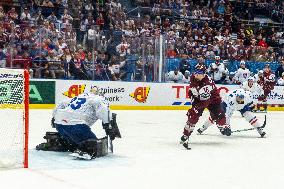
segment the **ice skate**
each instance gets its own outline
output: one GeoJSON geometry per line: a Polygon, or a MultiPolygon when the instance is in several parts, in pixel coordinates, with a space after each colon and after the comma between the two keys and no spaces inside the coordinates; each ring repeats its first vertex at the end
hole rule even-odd
{"type": "Polygon", "coordinates": [[[78,150],[76,150],[76,151],[70,154],[70,156],[77,157],[75,158],[89,160],[93,159],[91,155],[85,152],[78,150]]]}

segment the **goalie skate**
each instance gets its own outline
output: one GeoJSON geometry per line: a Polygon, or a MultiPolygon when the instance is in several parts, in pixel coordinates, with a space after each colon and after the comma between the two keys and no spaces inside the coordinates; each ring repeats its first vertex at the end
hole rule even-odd
{"type": "Polygon", "coordinates": [[[85,152],[79,151],[75,151],[75,152],[70,154],[70,156],[74,157],[78,159],[90,160],[93,159],[91,155],[85,152]]]}

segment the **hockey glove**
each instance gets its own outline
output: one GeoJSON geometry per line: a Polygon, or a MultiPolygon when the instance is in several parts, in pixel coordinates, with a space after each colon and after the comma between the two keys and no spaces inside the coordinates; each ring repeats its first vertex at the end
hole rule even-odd
{"type": "Polygon", "coordinates": [[[55,124],[54,121],[55,123],[55,118],[53,117],[52,116],[51,123],[52,128],[55,128],[55,124]]]}
{"type": "Polygon", "coordinates": [[[108,124],[110,123],[106,123],[102,125],[104,126],[103,127],[106,133],[106,135],[108,135],[112,141],[113,139],[114,141],[116,134],[115,136],[115,132],[114,129],[108,124]]]}

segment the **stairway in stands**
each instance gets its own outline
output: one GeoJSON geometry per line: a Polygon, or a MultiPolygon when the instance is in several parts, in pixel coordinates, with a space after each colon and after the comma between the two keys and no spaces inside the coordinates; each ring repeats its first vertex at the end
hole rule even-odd
{"type": "Polygon", "coordinates": [[[131,9],[132,11],[135,7],[136,9],[135,0],[119,0],[119,1],[121,4],[127,11],[128,13],[131,9]]]}

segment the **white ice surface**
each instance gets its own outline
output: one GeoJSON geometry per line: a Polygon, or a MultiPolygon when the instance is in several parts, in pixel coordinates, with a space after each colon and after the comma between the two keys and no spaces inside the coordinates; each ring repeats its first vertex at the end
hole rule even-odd
{"type": "MultiPolygon", "coordinates": [[[[229,189],[284,189],[284,112],[272,112],[267,114],[266,138],[259,138],[257,131],[251,131],[234,134],[230,137],[221,136],[219,132],[215,126],[208,129],[204,135],[197,135],[195,131],[190,140],[191,150],[185,150],[179,143],[186,117],[186,111],[115,111],[118,115],[118,123],[123,138],[114,140],[114,147],[115,153],[107,156],[90,161],[75,160],[67,153],[45,152],[39,152],[34,149],[37,144],[43,142],[42,136],[50,129],[51,110],[31,110],[30,114],[30,169],[0,170],[0,189],[4,188],[68,189],[157,189],[229,189]]],[[[233,129],[250,128],[249,124],[236,112],[231,122],[233,129]]],[[[208,115],[206,111],[197,125],[198,128],[208,115]]],[[[264,114],[256,114],[263,122],[264,114]]],[[[96,131],[101,132],[99,122],[96,131]]]]}

